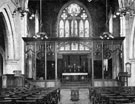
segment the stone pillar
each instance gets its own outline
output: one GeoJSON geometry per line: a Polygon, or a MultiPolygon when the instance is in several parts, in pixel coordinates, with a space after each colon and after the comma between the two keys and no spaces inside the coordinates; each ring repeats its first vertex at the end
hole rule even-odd
{"type": "Polygon", "coordinates": [[[45,80],[47,80],[47,52],[46,41],[45,44],[45,80]]]}
{"type": "Polygon", "coordinates": [[[55,41],[55,79],[56,81],[58,77],[57,76],[57,43],[55,41]]]}
{"type": "Polygon", "coordinates": [[[119,73],[120,72],[124,71],[123,66],[120,65],[120,61],[122,61],[120,59],[119,52],[114,52],[112,55],[113,59],[112,60],[112,66],[113,64],[112,69],[112,79],[116,79],[119,73]]]}
{"type": "Polygon", "coordinates": [[[130,60],[131,66],[131,77],[128,78],[128,85],[131,86],[135,86],[135,69],[134,71],[135,67],[135,59],[131,59],[133,60],[130,60]]]}
{"type": "Polygon", "coordinates": [[[0,55],[0,78],[2,76],[3,72],[3,58],[1,54],[0,55]]]}
{"type": "Polygon", "coordinates": [[[94,85],[94,62],[93,57],[94,59],[94,52],[93,54],[94,50],[94,44],[93,46],[94,43],[92,41],[92,78],[91,76],[92,80],[91,78],[92,83],[91,81],[92,85],[93,87],[94,85]]]}
{"type": "Polygon", "coordinates": [[[36,80],[36,75],[37,71],[36,66],[36,41],[34,44],[34,52],[35,54],[33,56],[34,60],[33,58],[33,73],[32,71],[33,75],[33,79],[36,80]]]}

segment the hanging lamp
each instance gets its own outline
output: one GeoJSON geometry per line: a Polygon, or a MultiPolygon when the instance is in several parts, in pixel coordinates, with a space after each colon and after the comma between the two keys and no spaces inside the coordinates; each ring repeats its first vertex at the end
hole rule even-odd
{"type": "Polygon", "coordinates": [[[45,39],[48,39],[47,33],[42,31],[43,24],[42,21],[42,0],[40,0],[40,10],[39,23],[39,32],[34,35],[33,38],[38,39],[43,39],[41,40],[45,39]]]}
{"type": "Polygon", "coordinates": [[[108,4],[107,0],[106,1],[106,18],[105,29],[105,33],[104,31],[102,35],[100,35],[101,40],[102,39],[111,39],[115,37],[109,32],[108,26],[107,22],[108,24],[108,4]]]}

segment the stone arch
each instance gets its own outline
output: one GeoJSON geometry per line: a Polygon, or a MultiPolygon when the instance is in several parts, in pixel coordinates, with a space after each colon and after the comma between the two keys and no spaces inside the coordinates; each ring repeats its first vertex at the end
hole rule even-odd
{"type": "Polygon", "coordinates": [[[4,37],[3,35],[4,39],[3,38],[5,47],[4,51],[1,47],[0,52],[1,52],[0,54],[2,54],[3,62],[3,74],[6,74],[7,73],[9,68],[7,68],[8,62],[11,60],[15,60],[15,56],[17,53],[16,49],[18,49],[14,46],[16,46],[15,43],[15,35],[16,37],[15,32],[14,22],[13,20],[11,11],[8,5],[6,4],[5,4],[1,6],[0,9],[1,16],[0,18],[2,19],[4,26],[5,30],[4,28],[4,37]]]}
{"type": "Polygon", "coordinates": [[[6,30],[5,43],[6,50],[5,48],[6,58],[9,59],[14,59],[15,57],[15,50],[14,45],[15,47],[14,43],[13,32],[14,34],[12,26],[11,23],[12,25],[10,18],[12,17],[10,17],[6,8],[8,7],[3,5],[0,9],[0,11],[3,15],[4,22],[6,27],[5,26],[6,30]]]}

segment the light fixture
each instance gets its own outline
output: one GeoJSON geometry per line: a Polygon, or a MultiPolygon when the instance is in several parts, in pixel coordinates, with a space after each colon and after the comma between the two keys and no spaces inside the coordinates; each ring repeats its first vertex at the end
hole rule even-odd
{"type": "Polygon", "coordinates": [[[20,13],[22,18],[23,17],[25,16],[25,14],[29,14],[29,19],[33,19],[35,16],[33,12],[31,11],[33,10],[25,9],[25,10],[21,8],[23,7],[17,7],[19,8],[14,9],[12,16],[13,14],[13,18],[15,14],[16,16],[16,13],[20,13]]]}
{"type": "Polygon", "coordinates": [[[135,10],[130,8],[123,8],[119,9],[116,13],[116,16],[123,16],[127,15],[134,16],[135,14],[135,10]]]}
{"type": "Polygon", "coordinates": [[[126,72],[128,72],[128,76],[131,77],[131,63],[128,62],[125,64],[126,68],[126,72]]]}
{"type": "Polygon", "coordinates": [[[103,32],[103,34],[99,36],[101,40],[102,39],[111,39],[115,37],[109,32],[108,26],[107,22],[108,24],[108,4],[107,0],[106,1],[106,19],[105,28],[105,32],[103,32]]]}
{"type": "Polygon", "coordinates": [[[20,13],[22,18],[23,17],[25,16],[25,13],[30,13],[29,10],[30,9],[27,9],[23,10],[22,7],[17,7],[13,12],[12,16],[13,14],[13,16],[17,14],[15,13],[20,13]]]}
{"type": "Polygon", "coordinates": [[[44,39],[48,39],[47,33],[43,32],[38,32],[37,34],[32,37],[35,39],[39,39],[43,40],[44,39]]]}
{"type": "Polygon", "coordinates": [[[40,0],[40,16],[39,20],[40,24],[39,28],[39,32],[34,35],[33,38],[35,39],[39,39],[43,40],[44,39],[48,39],[47,33],[42,31],[42,25],[43,27],[42,18],[42,0],[40,0]]]}
{"type": "Polygon", "coordinates": [[[101,34],[100,37],[102,39],[113,39],[115,37],[109,32],[103,32],[102,36],[101,34]]]}
{"type": "Polygon", "coordinates": [[[134,6],[135,4],[135,0],[127,0],[127,2],[126,4],[124,0],[121,0],[121,7],[116,11],[114,15],[119,16],[123,16],[127,15],[134,16],[135,14],[135,10],[134,6]]]}
{"type": "Polygon", "coordinates": [[[22,18],[23,16],[24,18],[25,14],[29,14],[31,15],[32,14],[30,10],[27,8],[25,8],[25,3],[28,1],[24,0],[12,0],[10,1],[14,4],[15,8],[13,11],[12,16],[13,14],[13,18],[18,12],[21,16],[22,18]]]}
{"type": "Polygon", "coordinates": [[[91,2],[93,0],[88,0],[88,2],[91,2]]]}
{"type": "Polygon", "coordinates": [[[36,16],[32,13],[29,18],[31,20],[36,16]]]}

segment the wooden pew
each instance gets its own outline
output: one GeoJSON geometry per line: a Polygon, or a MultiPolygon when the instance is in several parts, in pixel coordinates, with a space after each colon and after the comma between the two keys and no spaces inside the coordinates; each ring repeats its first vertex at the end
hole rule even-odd
{"type": "Polygon", "coordinates": [[[96,103],[105,104],[119,104],[117,103],[121,104],[134,103],[135,101],[135,87],[94,87],[96,88],[91,88],[89,89],[90,95],[90,99],[92,100],[93,104],[98,104],[96,103]]]}
{"type": "Polygon", "coordinates": [[[58,88],[31,88],[33,89],[25,88],[15,88],[11,89],[5,89],[1,91],[3,92],[0,92],[0,104],[58,104],[58,101],[60,97],[60,89],[58,88]]]}

